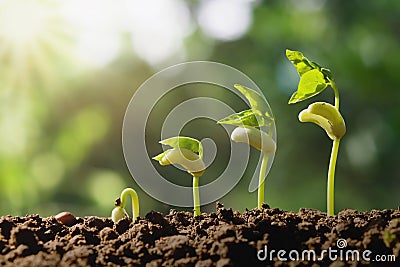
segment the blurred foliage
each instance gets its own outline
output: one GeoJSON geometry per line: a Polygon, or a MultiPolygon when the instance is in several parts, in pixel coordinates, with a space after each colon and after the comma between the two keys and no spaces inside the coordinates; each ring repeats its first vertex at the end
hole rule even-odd
{"type": "MultiPolygon", "coordinates": [[[[399,204],[400,172],[400,86],[399,78],[400,60],[400,1],[391,0],[371,1],[321,1],[317,0],[285,1],[239,1],[237,12],[244,12],[242,17],[232,19],[243,32],[231,32],[235,25],[228,26],[220,35],[210,30],[220,22],[210,20],[214,25],[202,24],[202,18],[206,6],[210,1],[148,1],[132,1],[130,5],[108,1],[28,1],[6,0],[0,2],[0,146],[0,214],[22,215],[34,212],[46,217],[66,209],[79,216],[92,215],[109,216],[115,199],[127,185],[138,190],[142,214],[152,209],[166,212],[170,207],[156,201],[139,189],[129,174],[122,154],[121,129],[125,110],[132,96],[141,83],[163,67],[190,60],[210,60],[230,65],[244,72],[264,91],[276,118],[278,139],[278,150],[266,183],[266,200],[271,206],[297,211],[301,206],[325,210],[326,178],[330,149],[330,140],[311,124],[300,124],[297,119],[298,112],[308,106],[308,102],[289,107],[287,101],[296,88],[298,76],[285,57],[285,48],[297,50],[332,70],[341,94],[341,111],[346,121],[348,131],[340,148],[336,179],[336,210],[347,208],[363,210],[397,208],[399,204]],[[155,4],[160,4],[160,12],[156,10],[155,4]],[[120,23],[116,27],[111,21],[120,23]]],[[[247,188],[259,154],[252,150],[252,161],[244,177],[236,187],[221,200],[227,206],[239,210],[256,207],[256,193],[248,193],[247,188]]],[[[201,95],[218,98],[240,110],[246,108],[238,98],[210,87],[194,94],[171,95],[158,104],[160,109],[171,110],[178,101],[201,95]]],[[[219,148],[229,145],[228,136],[217,126],[206,120],[206,128],[194,121],[183,128],[182,133],[197,138],[212,137],[219,148]]],[[[156,141],[149,145],[149,153],[157,154],[160,150],[158,143],[162,116],[149,128],[149,140],[156,141]]],[[[215,173],[222,172],[227,155],[221,154],[213,164],[215,173]]],[[[316,99],[333,102],[333,91],[325,90],[316,99]]],[[[230,8],[216,12],[223,21],[231,21],[230,8]]],[[[214,204],[210,204],[203,211],[214,210],[214,204]]],[[[171,168],[168,172],[174,177],[178,171],[171,168]]]]}

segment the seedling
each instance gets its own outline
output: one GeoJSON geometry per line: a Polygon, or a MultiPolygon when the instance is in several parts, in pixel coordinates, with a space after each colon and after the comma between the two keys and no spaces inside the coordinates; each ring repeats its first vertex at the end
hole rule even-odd
{"type": "Polygon", "coordinates": [[[300,52],[296,51],[286,50],[286,56],[292,63],[298,72],[300,79],[297,90],[290,98],[289,104],[296,103],[312,97],[318,94],[329,86],[333,89],[335,100],[334,106],[325,102],[317,102],[312,104],[306,109],[300,112],[299,119],[302,122],[312,122],[318,125],[325,130],[328,136],[333,142],[329,166],[328,172],[327,195],[327,213],[330,217],[334,215],[334,182],[335,170],[340,141],[346,131],[345,121],[339,111],[339,91],[334,81],[330,70],[322,67],[318,64],[309,60],[300,52]]]}
{"type": "Polygon", "coordinates": [[[203,174],[205,170],[205,165],[202,159],[203,154],[203,150],[201,142],[195,139],[189,137],[179,136],[178,137],[174,137],[160,141],[161,144],[166,145],[171,147],[171,148],[156,156],[152,158],[158,161],[161,166],[173,164],[178,164],[182,166],[189,173],[193,176],[193,194],[194,212],[194,216],[200,216],[200,208],[199,183],[199,179],[203,174]]]}
{"type": "Polygon", "coordinates": [[[129,195],[131,196],[132,204],[132,218],[135,223],[136,220],[139,216],[139,203],[138,196],[136,192],[136,191],[131,188],[127,188],[122,191],[120,198],[118,198],[115,202],[115,206],[112,212],[112,218],[113,222],[116,222],[125,217],[129,217],[125,209],[128,194],[129,195]]]}
{"type": "Polygon", "coordinates": [[[257,207],[261,209],[264,202],[265,186],[265,179],[269,156],[275,153],[276,149],[276,142],[272,139],[272,135],[274,124],[274,120],[272,114],[270,114],[269,109],[263,97],[253,90],[244,86],[235,83],[234,87],[242,94],[246,97],[250,104],[251,109],[236,113],[218,121],[219,124],[228,124],[238,126],[231,134],[231,139],[236,142],[240,142],[249,144],[263,153],[263,157],[260,170],[258,185],[258,203],[257,207]],[[267,132],[263,131],[261,127],[267,128],[267,132]]]}

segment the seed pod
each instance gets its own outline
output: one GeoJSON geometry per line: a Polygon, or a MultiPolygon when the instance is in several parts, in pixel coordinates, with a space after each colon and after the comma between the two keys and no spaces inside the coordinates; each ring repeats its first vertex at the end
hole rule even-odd
{"type": "Polygon", "coordinates": [[[307,109],[300,112],[299,117],[300,122],[312,122],[318,125],[325,130],[328,136],[333,140],[342,138],[346,132],[346,128],[344,120],[339,111],[332,105],[328,103],[322,102],[317,102],[310,105],[307,109]]]}
{"type": "Polygon", "coordinates": [[[62,212],[56,215],[55,214],[55,218],[61,223],[68,226],[72,226],[75,222],[76,221],[74,215],[72,213],[68,212],[62,212]]]}
{"type": "Polygon", "coordinates": [[[236,142],[246,143],[261,151],[266,155],[274,154],[276,150],[276,144],[272,138],[267,134],[263,131],[253,127],[238,127],[231,133],[231,139],[236,142]]]}
{"type": "Polygon", "coordinates": [[[203,161],[199,156],[199,155],[187,149],[183,148],[179,149],[175,148],[173,149],[172,149],[164,156],[160,162],[161,165],[178,164],[185,168],[186,170],[194,176],[200,177],[204,172],[205,170],[205,165],[203,161]]]}
{"type": "Polygon", "coordinates": [[[112,214],[111,216],[114,223],[118,222],[119,220],[125,218],[123,217],[128,217],[128,215],[123,207],[119,206],[121,205],[121,201],[119,197],[115,202],[115,206],[113,210],[112,209],[112,214]]]}

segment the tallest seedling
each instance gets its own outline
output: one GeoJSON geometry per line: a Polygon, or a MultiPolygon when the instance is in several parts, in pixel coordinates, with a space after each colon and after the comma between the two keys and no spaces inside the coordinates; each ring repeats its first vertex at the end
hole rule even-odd
{"type": "Polygon", "coordinates": [[[333,89],[335,98],[334,106],[325,102],[317,102],[309,105],[308,109],[301,111],[298,118],[302,122],[312,122],[324,129],[329,137],[333,142],[328,173],[327,196],[327,213],[330,217],[334,215],[334,182],[335,170],[340,141],[346,131],[345,123],[343,118],[339,111],[339,92],[332,75],[328,69],[322,67],[316,63],[307,59],[301,52],[296,51],[286,50],[286,56],[292,63],[297,70],[300,77],[297,91],[292,96],[289,101],[289,104],[296,103],[312,97],[318,94],[329,86],[333,89]]]}

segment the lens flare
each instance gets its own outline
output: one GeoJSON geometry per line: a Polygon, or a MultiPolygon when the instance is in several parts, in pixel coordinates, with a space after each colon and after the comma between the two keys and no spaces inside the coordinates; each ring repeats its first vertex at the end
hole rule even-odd
{"type": "Polygon", "coordinates": [[[46,1],[24,1],[20,0],[6,1],[0,1],[0,59],[3,77],[4,77],[3,85],[11,87],[20,87],[21,84],[28,85],[35,81],[49,81],[54,73],[54,65],[52,61],[55,57],[61,55],[64,57],[70,53],[67,50],[67,41],[66,28],[61,21],[58,10],[59,8],[56,2],[46,1]]]}

